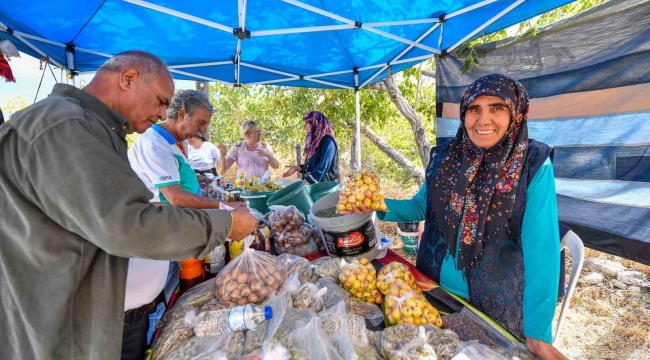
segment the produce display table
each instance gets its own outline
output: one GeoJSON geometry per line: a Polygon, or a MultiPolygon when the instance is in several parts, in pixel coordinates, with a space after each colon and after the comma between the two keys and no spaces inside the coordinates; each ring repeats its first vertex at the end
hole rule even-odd
{"type": "Polygon", "coordinates": [[[426,275],[421,272],[412,264],[390,249],[388,249],[386,256],[380,259],[377,259],[372,262],[376,269],[378,270],[385,265],[394,262],[399,262],[409,267],[410,270],[424,294],[427,300],[443,315],[461,312],[465,308],[473,313],[482,320],[484,325],[493,329],[499,337],[502,337],[502,341],[513,344],[525,343],[523,340],[513,335],[490,318],[474,307],[467,301],[447,291],[426,275]]]}

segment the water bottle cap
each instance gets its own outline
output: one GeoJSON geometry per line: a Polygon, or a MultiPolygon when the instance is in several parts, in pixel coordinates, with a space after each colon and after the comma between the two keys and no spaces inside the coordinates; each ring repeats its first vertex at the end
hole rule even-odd
{"type": "Polygon", "coordinates": [[[273,315],[273,311],[271,306],[266,306],[264,310],[265,319],[267,320],[272,319],[273,315]]]}

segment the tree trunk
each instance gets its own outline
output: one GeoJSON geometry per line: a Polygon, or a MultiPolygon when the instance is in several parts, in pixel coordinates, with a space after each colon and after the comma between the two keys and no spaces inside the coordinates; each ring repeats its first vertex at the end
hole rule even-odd
{"type": "Polygon", "coordinates": [[[418,151],[422,161],[423,167],[425,169],[428,163],[431,149],[429,139],[427,133],[424,128],[422,120],[413,107],[411,107],[400,91],[394,79],[389,71],[386,79],[376,83],[371,86],[373,89],[385,91],[389,94],[391,100],[396,106],[399,111],[404,115],[411,125],[415,140],[418,147],[418,151]]]}
{"type": "MultiPolygon", "coordinates": [[[[353,134],[352,138],[350,155],[351,153],[350,162],[350,169],[354,169],[357,164],[357,160],[356,158],[357,154],[355,150],[356,148],[356,144],[357,138],[353,134]]],[[[352,124],[353,129],[354,129],[356,125],[352,124]]]]}
{"type": "MultiPolygon", "coordinates": [[[[423,170],[412,162],[407,158],[392,147],[384,140],[376,134],[366,125],[361,125],[361,133],[394,161],[399,165],[410,172],[416,182],[420,187],[424,181],[424,174],[423,170]]],[[[349,127],[354,128],[355,124],[351,122],[347,122],[349,127]]]]}

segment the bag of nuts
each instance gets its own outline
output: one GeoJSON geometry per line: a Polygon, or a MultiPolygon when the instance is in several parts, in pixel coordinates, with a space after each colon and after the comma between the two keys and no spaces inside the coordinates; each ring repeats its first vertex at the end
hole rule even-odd
{"type": "Polygon", "coordinates": [[[251,240],[247,238],[246,243],[246,248],[242,254],[230,262],[219,274],[215,279],[215,293],[217,298],[223,303],[228,306],[243,305],[251,303],[260,303],[264,301],[278,289],[282,286],[285,281],[287,276],[287,272],[284,267],[275,257],[270,254],[249,248],[251,240]]]}

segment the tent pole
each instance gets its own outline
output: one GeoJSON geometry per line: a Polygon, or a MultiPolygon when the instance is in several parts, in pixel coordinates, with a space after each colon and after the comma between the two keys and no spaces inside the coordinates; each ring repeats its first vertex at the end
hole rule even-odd
{"type": "Polygon", "coordinates": [[[356,162],[355,166],[357,171],[361,169],[361,145],[360,122],[360,96],[358,84],[359,80],[358,72],[354,74],[355,84],[355,136],[355,146],[356,162]]]}

